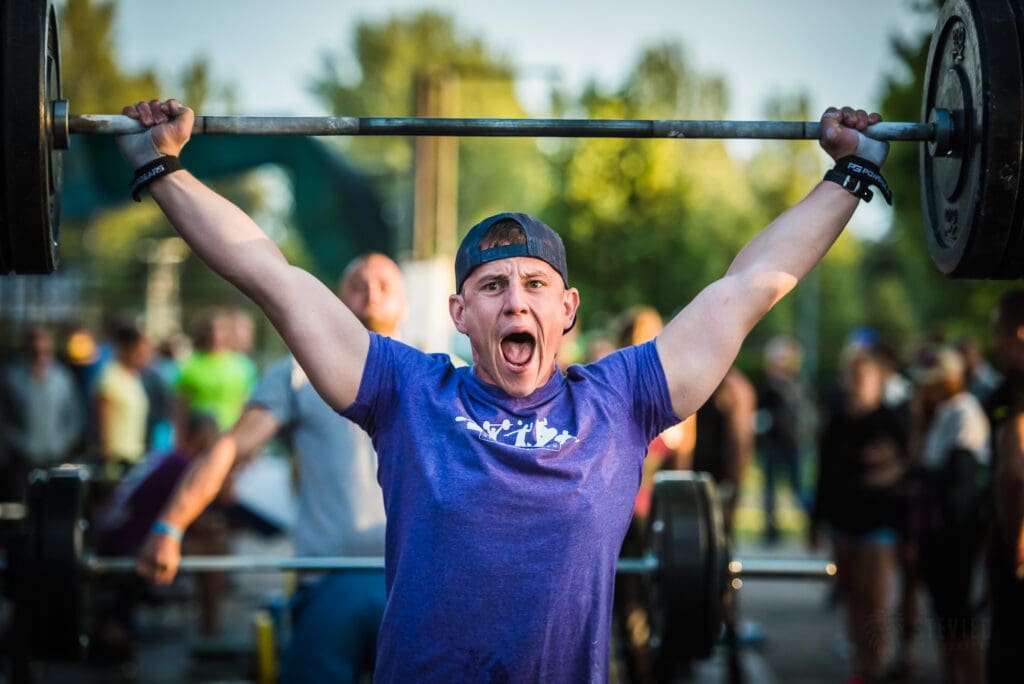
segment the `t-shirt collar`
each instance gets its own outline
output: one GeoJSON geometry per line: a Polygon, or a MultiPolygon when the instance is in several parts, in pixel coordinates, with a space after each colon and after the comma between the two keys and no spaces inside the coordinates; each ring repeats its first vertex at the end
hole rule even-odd
{"type": "Polygon", "coordinates": [[[487,396],[483,397],[492,401],[497,400],[509,408],[526,409],[541,405],[551,399],[561,391],[565,383],[565,377],[556,363],[554,372],[546,383],[525,397],[514,397],[498,386],[483,381],[477,374],[474,366],[468,367],[465,375],[470,388],[475,394],[487,396]]]}

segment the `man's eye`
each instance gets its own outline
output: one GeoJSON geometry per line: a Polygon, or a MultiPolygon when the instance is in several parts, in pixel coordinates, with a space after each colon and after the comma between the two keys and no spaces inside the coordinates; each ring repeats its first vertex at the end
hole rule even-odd
{"type": "Polygon", "coordinates": [[[499,287],[498,283],[494,281],[490,282],[486,282],[481,288],[486,291],[497,291],[499,287]]]}
{"type": "Polygon", "coordinates": [[[530,280],[527,285],[531,288],[541,288],[545,285],[544,281],[540,280],[530,280]]]}

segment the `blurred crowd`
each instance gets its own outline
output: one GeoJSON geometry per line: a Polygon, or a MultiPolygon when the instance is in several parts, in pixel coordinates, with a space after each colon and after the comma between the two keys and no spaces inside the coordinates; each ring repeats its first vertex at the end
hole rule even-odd
{"type": "MultiPolygon", "coordinates": [[[[747,372],[733,367],[704,407],[652,441],[623,555],[642,555],[655,473],[663,468],[701,471],[713,475],[728,534],[741,527],[767,545],[790,541],[797,528],[811,549],[827,549],[839,566],[834,599],[843,608],[855,681],[913,680],[919,632],[926,626],[938,636],[947,681],[976,682],[1011,660],[1024,628],[1021,594],[1024,590],[1024,428],[1017,418],[1024,410],[1024,291],[1010,291],[995,305],[990,335],[928,336],[899,347],[868,329],[852,330],[838,356],[839,377],[812,388],[803,369],[803,347],[796,336],[775,336],[763,346],[760,366],[747,372]],[[795,507],[806,525],[786,522],[795,507]],[[789,504],[784,511],[778,496],[787,489],[789,504]],[[748,504],[740,520],[741,489],[748,504]],[[993,340],[987,350],[979,338],[993,340]]],[[[89,464],[102,494],[91,515],[97,549],[107,555],[135,554],[190,462],[238,420],[258,381],[252,317],[243,310],[216,310],[202,317],[191,334],[153,341],[129,320],[112,316],[98,333],[81,326],[59,331],[37,324],[24,330],[20,353],[0,368],[0,501],[23,501],[28,471],[70,461],[89,464]]],[[[628,680],[641,683],[655,676],[643,581],[624,575],[617,582],[615,616],[628,680]]],[[[575,343],[580,361],[588,362],[658,335],[663,321],[655,310],[639,306],[575,343]]],[[[214,508],[207,522],[188,529],[194,552],[216,553],[228,550],[223,510],[214,508]]],[[[218,632],[217,598],[224,586],[215,574],[203,579],[202,632],[218,632]]],[[[112,644],[126,623],[123,585],[111,589],[112,644]]]]}
{"type": "Polygon", "coordinates": [[[159,341],[151,339],[129,317],[109,316],[99,332],[77,324],[61,331],[42,325],[30,325],[23,333],[21,351],[0,368],[0,453],[3,469],[3,500],[23,498],[26,471],[70,461],[94,464],[108,479],[119,479],[146,455],[175,448],[175,434],[184,434],[189,411],[208,413],[222,430],[236,420],[257,379],[258,369],[250,356],[253,346],[253,318],[243,310],[214,310],[200,318],[191,337],[181,334],[159,341]]]}
{"type": "MultiPolygon", "coordinates": [[[[780,334],[764,344],[760,372],[747,374],[733,367],[709,401],[695,414],[650,444],[646,472],[622,555],[642,554],[654,471],[664,468],[701,470],[714,476],[728,534],[735,534],[739,489],[747,489],[744,532],[769,548],[782,540],[784,529],[803,534],[811,551],[826,546],[839,569],[832,597],[843,609],[851,657],[851,682],[914,681],[920,632],[926,627],[939,644],[944,680],[953,682],[1003,681],[1024,638],[1024,439],[1020,418],[1024,387],[1024,291],[1010,291],[993,307],[991,362],[977,335],[927,335],[901,348],[868,329],[852,330],[838,356],[839,375],[820,389],[810,386],[802,369],[803,349],[797,337],[780,334]],[[789,510],[781,510],[777,498],[788,489],[789,510]],[[786,523],[794,508],[806,525],[786,523]],[[745,482],[755,463],[760,482],[745,482]]],[[[641,682],[660,677],[647,641],[650,634],[643,580],[623,575],[616,586],[616,615],[629,681],[641,682]]],[[[624,314],[609,334],[593,337],[586,346],[587,361],[655,336],[662,323],[655,311],[643,307],[624,314]]],[[[732,606],[726,606],[726,638],[735,627],[732,606]]]]}
{"type": "MultiPolygon", "coordinates": [[[[257,368],[250,356],[253,345],[253,319],[246,310],[212,310],[199,318],[191,337],[183,334],[155,341],[128,317],[109,316],[98,332],[77,324],[63,331],[33,324],[24,331],[20,351],[0,368],[0,501],[24,501],[29,471],[69,463],[82,464],[91,470],[87,509],[89,542],[103,555],[133,555],[193,459],[211,446],[219,433],[235,422],[257,380],[257,368]]],[[[130,642],[131,610],[140,591],[135,579],[122,577],[98,583],[97,593],[101,624],[91,652],[97,657],[118,659],[130,642]]],[[[229,550],[225,519],[232,507],[227,503],[211,510],[189,535],[193,553],[225,553],[229,550]]],[[[200,631],[207,636],[217,634],[221,629],[219,612],[224,576],[212,573],[199,576],[196,583],[201,596],[200,631]]]]}

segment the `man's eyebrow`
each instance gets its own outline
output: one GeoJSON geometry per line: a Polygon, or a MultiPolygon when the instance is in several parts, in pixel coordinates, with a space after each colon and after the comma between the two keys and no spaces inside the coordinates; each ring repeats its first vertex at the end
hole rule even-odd
{"type": "Polygon", "coordinates": [[[543,278],[546,279],[550,278],[550,275],[546,272],[542,270],[537,270],[533,271],[524,271],[521,277],[525,279],[543,278]]]}

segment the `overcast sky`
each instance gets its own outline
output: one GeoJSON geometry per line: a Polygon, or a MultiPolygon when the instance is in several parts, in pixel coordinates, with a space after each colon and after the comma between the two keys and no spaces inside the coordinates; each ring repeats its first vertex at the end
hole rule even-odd
{"type": "Polygon", "coordinates": [[[807,91],[815,108],[844,103],[872,106],[876,104],[884,73],[893,67],[888,44],[892,35],[920,32],[922,20],[908,9],[908,0],[868,0],[857,3],[819,3],[806,0],[634,0],[629,2],[598,0],[518,0],[514,2],[439,0],[430,3],[411,0],[176,0],[172,3],[122,0],[118,5],[117,50],[124,59],[155,67],[163,74],[173,75],[198,54],[209,57],[217,81],[234,84],[242,113],[326,114],[308,89],[324,52],[348,51],[355,24],[362,19],[379,19],[434,7],[451,13],[464,31],[484,37],[529,74],[519,84],[519,93],[532,114],[542,115],[549,85],[538,73],[556,72],[564,85],[575,89],[592,76],[612,87],[619,83],[644,46],[668,39],[680,39],[699,68],[724,75],[731,93],[730,118],[760,118],[765,98],[775,92],[807,91]]]}

